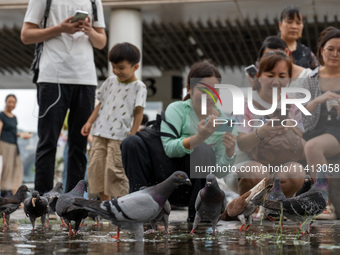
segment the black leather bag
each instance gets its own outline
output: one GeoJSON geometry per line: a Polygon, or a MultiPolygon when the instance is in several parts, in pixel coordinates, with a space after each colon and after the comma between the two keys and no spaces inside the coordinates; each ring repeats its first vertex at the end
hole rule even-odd
{"type": "Polygon", "coordinates": [[[33,73],[33,80],[32,78],[33,83],[37,83],[38,78],[39,74],[39,65],[42,52],[43,48],[43,43],[41,42],[42,43],[37,43],[35,46],[34,58],[31,66],[31,70],[33,73]]]}
{"type": "Polygon", "coordinates": [[[155,181],[160,182],[164,180],[170,176],[174,171],[178,170],[179,164],[182,158],[169,158],[165,153],[161,140],[161,136],[171,137],[175,139],[180,137],[177,131],[174,126],[165,120],[165,116],[164,111],[160,115],[158,114],[155,120],[147,122],[144,128],[135,134],[143,140],[148,149],[152,166],[152,170],[154,174],[155,181]],[[160,126],[162,121],[166,122],[176,135],[165,133],[160,131],[160,126]]]}
{"type": "MultiPolygon", "coordinates": [[[[39,76],[39,65],[41,56],[43,49],[43,42],[40,42],[35,45],[35,47],[34,58],[30,68],[33,73],[33,77],[32,81],[36,84],[39,76]]],[[[43,28],[46,28],[47,18],[48,18],[50,9],[51,3],[52,0],[46,0],[46,7],[44,17],[44,23],[43,28]]]]}

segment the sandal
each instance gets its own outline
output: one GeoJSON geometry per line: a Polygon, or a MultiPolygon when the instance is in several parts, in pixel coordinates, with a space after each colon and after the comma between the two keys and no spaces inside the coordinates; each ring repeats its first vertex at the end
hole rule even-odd
{"type": "Polygon", "coordinates": [[[337,217],[335,213],[335,209],[332,203],[331,205],[327,205],[325,210],[320,214],[314,217],[314,219],[319,220],[335,220],[337,217]]]}

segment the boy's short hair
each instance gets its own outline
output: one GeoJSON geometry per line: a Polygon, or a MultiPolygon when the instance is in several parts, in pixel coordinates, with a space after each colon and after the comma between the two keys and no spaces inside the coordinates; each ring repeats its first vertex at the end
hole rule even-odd
{"type": "Polygon", "coordinates": [[[132,65],[139,63],[140,59],[140,52],[138,48],[134,45],[126,42],[122,43],[117,44],[110,50],[109,55],[109,61],[112,63],[117,64],[125,60],[131,64],[132,65]]]}

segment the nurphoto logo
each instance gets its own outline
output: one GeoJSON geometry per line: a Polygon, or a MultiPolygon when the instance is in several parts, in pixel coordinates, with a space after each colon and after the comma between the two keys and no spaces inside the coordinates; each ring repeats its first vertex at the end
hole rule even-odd
{"type": "MultiPolygon", "coordinates": [[[[288,104],[295,105],[299,108],[304,115],[312,115],[303,105],[303,103],[307,103],[311,98],[311,94],[308,90],[303,88],[289,87],[282,87],[281,90],[281,105],[280,107],[282,116],[286,115],[287,106],[288,104]],[[300,93],[306,96],[303,98],[288,98],[287,95],[289,93],[300,93]]],[[[222,90],[226,89],[230,91],[232,95],[233,99],[233,106],[232,111],[234,115],[244,115],[244,104],[245,100],[243,92],[240,88],[234,85],[226,84],[215,84],[215,88],[221,89],[222,90]]],[[[272,108],[265,110],[260,110],[255,108],[252,101],[252,88],[248,87],[247,90],[248,99],[247,101],[249,109],[253,114],[258,115],[269,115],[273,113],[277,108],[277,89],[275,86],[273,89],[273,99],[272,108]]],[[[202,94],[202,115],[206,115],[206,94],[202,94]]],[[[215,89],[208,85],[204,84],[208,87],[213,89],[214,93],[217,94],[222,106],[221,100],[215,89]]],[[[207,93],[212,97],[213,97],[211,93],[207,93]]]]}

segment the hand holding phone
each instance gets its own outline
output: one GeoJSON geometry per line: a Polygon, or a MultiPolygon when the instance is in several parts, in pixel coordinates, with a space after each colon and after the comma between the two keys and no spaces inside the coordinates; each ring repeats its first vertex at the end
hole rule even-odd
{"type": "Polygon", "coordinates": [[[255,76],[257,72],[257,69],[255,65],[252,65],[248,66],[244,69],[246,73],[247,74],[253,79],[255,76]]]}
{"type": "Polygon", "coordinates": [[[77,21],[81,20],[85,20],[88,16],[88,12],[80,10],[77,10],[74,15],[73,20],[72,18],[71,23],[77,22],[77,21]]]}

